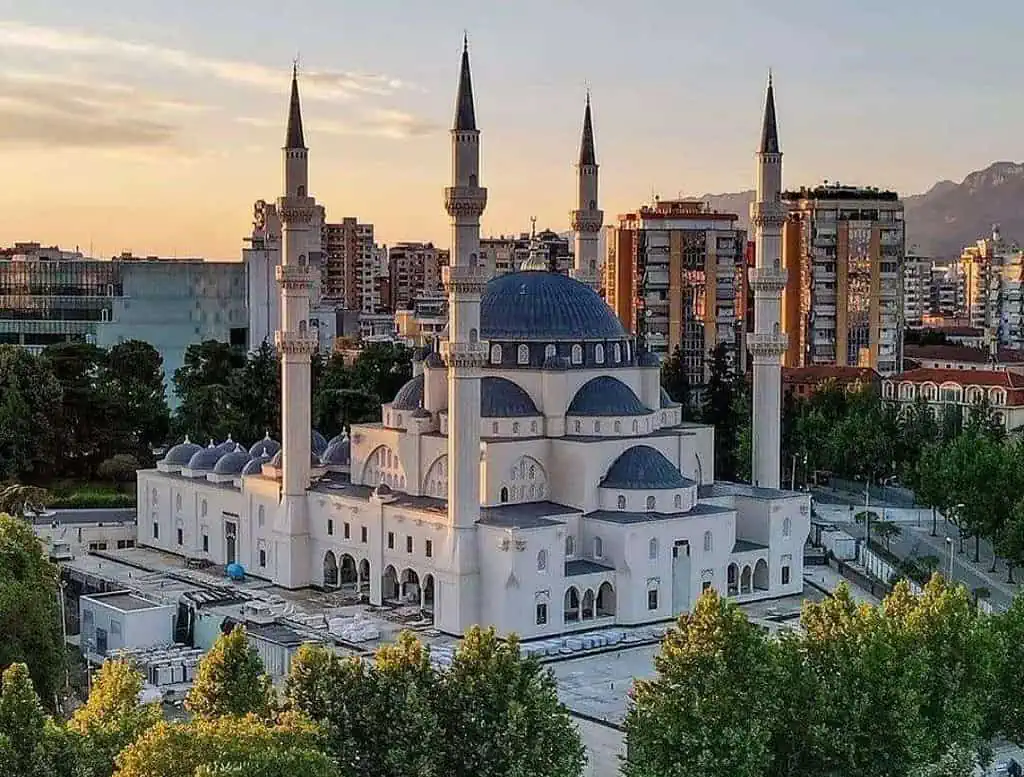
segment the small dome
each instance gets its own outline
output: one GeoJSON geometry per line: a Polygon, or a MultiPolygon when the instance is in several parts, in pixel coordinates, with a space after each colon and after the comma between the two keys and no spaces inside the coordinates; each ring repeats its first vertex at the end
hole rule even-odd
{"type": "Polygon", "coordinates": [[[261,455],[251,459],[246,463],[240,473],[243,476],[258,475],[262,474],[262,468],[264,464],[270,461],[270,456],[263,456],[261,455]]]}
{"type": "Polygon", "coordinates": [[[413,352],[412,359],[413,362],[423,362],[431,352],[431,348],[427,346],[416,348],[413,352]]]}
{"type": "Polygon", "coordinates": [[[488,283],[480,304],[481,340],[536,340],[625,339],[627,334],[611,307],[591,288],[562,274],[542,271],[526,271],[498,276],[488,283]]]}
{"type": "Polygon", "coordinates": [[[424,408],[420,407],[412,412],[412,416],[415,418],[430,418],[432,414],[424,408]]]}
{"type": "Polygon", "coordinates": [[[202,447],[193,443],[186,437],[183,442],[173,446],[166,454],[163,460],[165,464],[177,466],[186,466],[194,455],[198,452],[203,450],[202,447]]]}
{"type": "Polygon", "coordinates": [[[661,388],[660,393],[660,406],[662,409],[679,407],[680,403],[675,402],[664,388],[661,388]]]}
{"type": "Polygon", "coordinates": [[[225,454],[234,452],[237,445],[230,435],[226,440],[214,446],[222,453],[225,454]]]}
{"type": "Polygon", "coordinates": [[[639,356],[637,362],[639,367],[661,367],[661,362],[657,354],[649,351],[644,351],[639,356]]]}
{"type": "Polygon", "coordinates": [[[273,456],[270,460],[270,466],[276,469],[281,469],[283,461],[283,450],[278,450],[273,456]]]}
{"type": "Polygon", "coordinates": [[[188,461],[187,468],[195,471],[212,470],[223,454],[219,449],[211,443],[209,446],[196,452],[188,461]]]}
{"type": "Polygon", "coordinates": [[[433,351],[425,358],[424,362],[425,366],[431,368],[445,368],[445,363],[438,353],[433,351]]]}
{"type": "Polygon", "coordinates": [[[423,404],[425,380],[422,374],[413,378],[402,387],[395,396],[392,405],[392,409],[397,410],[414,410],[423,404]]]}
{"type": "Polygon", "coordinates": [[[569,360],[562,356],[555,355],[546,358],[543,364],[543,369],[553,371],[564,371],[569,369],[569,360]]]}
{"type": "Polygon", "coordinates": [[[280,450],[281,444],[267,434],[263,439],[255,443],[250,447],[249,451],[251,455],[255,456],[259,455],[264,449],[269,456],[272,456],[280,450]]]}
{"type": "Polygon", "coordinates": [[[651,446],[639,445],[628,449],[617,458],[600,483],[601,487],[627,490],[670,489],[690,488],[696,485],[695,481],[681,475],[678,469],[659,451],[651,446]]]}
{"type": "Polygon", "coordinates": [[[324,453],[321,458],[321,463],[326,466],[344,466],[350,464],[350,441],[346,438],[339,442],[332,442],[324,453]]]}
{"type": "Polygon", "coordinates": [[[214,474],[221,475],[236,475],[241,473],[244,468],[250,461],[252,457],[242,446],[236,444],[235,449],[229,453],[223,455],[216,463],[213,470],[214,474]]]}
{"type": "Polygon", "coordinates": [[[481,381],[481,418],[500,418],[538,416],[540,413],[530,396],[519,386],[508,379],[497,377],[484,377],[481,381]]]}
{"type": "Polygon", "coordinates": [[[374,495],[379,496],[388,496],[392,494],[392,488],[387,484],[382,482],[376,487],[374,491],[374,495]]]}
{"type": "Polygon", "coordinates": [[[328,446],[328,441],[320,432],[315,429],[313,429],[311,433],[311,450],[318,455],[322,455],[328,446]]]}
{"type": "Polygon", "coordinates": [[[647,415],[654,411],[646,407],[629,387],[617,379],[607,376],[600,376],[590,380],[577,391],[568,409],[567,415],[586,416],[632,416],[647,415]]]}
{"type": "Polygon", "coordinates": [[[338,444],[349,439],[346,431],[342,431],[341,433],[331,438],[328,442],[328,447],[333,445],[338,444]]]}

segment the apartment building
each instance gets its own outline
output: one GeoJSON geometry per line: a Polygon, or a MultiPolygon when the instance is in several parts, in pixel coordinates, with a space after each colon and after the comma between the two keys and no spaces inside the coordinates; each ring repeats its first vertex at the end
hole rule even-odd
{"type": "Polygon", "coordinates": [[[538,232],[522,233],[514,235],[485,238],[480,239],[480,258],[491,277],[521,270],[536,263],[562,274],[568,274],[573,264],[573,255],[570,237],[562,236],[548,228],[538,232]]]}
{"type": "Polygon", "coordinates": [[[934,263],[931,258],[908,252],[903,266],[903,301],[904,321],[906,328],[914,328],[922,326],[924,320],[932,314],[932,270],[934,263]]]}
{"type": "Polygon", "coordinates": [[[747,254],[746,231],[737,228],[738,215],[713,211],[701,200],[660,200],[618,217],[618,223],[607,229],[607,254],[602,283],[606,300],[624,324],[655,353],[666,355],[681,347],[691,385],[701,385],[708,379],[708,353],[723,342],[736,357],[736,364],[741,371],[745,365],[742,314],[746,307],[746,288],[744,282],[747,254]]]}
{"type": "Polygon", "coordinates": [[[435,246],[431,243],[409,242],[403,242],[392,245],[388,253],[390,284],[390,298],[386,306],[391,311],[411,308],[417,296],[423,292],[431,293],[441,291],[441,276],[442,268],[448,265],[449,251],[435,246]]]}
{"type": "Polygon", "coordinates": [[[933,321],[956,321],[966,325],[964,318],[966,306],[965,301],[965,284],[960,261],[933,263],[931,274],[930,297],[930,316],[933,321]]]}
{"type": "Polygon", "coordinates": [[[979,240],[973,245],[965,247],[960,258],[960,271],[963,281],[963,314],[970,326],[980,328],[1002,345],[1014,348],[1024,348],[1024,296],[1021,291],[1024,278],[1024,251],[1004,239],[996,225],[990,237],[979,240]]]}
{"type": "Polygon", "coordinates": [[[374,307],[375,292],[379,299],[379,278],[387,273],[386,267],[381,268],[378,263],[378,248],[374,242],[374,224],[360,223],[355,217],[345,217],[339,222],[322,224],[322,243],[323,257],[321,271],[323,297],[335,302],[345,309],[371,313],[376,311],[374,307]]]}
{"type": "Polygon", "coordinates": [[[883,375],[899,371],[904,326],[903,309],[903,271],[905,238],[903,204],[895,192],[825,183],[821,186],[782,193],[789,212],[783,234],[783,263],[789,275],[783,297],[783,327],[790,340],[784,363],[788,367],[834,364],[840,366],[871,367],[883,375]]]}

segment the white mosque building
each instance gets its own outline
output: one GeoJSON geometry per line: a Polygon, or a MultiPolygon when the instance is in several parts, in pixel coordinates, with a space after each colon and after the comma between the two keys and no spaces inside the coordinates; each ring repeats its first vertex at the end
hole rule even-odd
{"type": "Polygon", "coordinates": [[[382,410],[382,422],[352,426],[351,434],[327,442],[310,426],[310,356],[317,344],[307,325],[312,272],[302,250],[314,210],[307,192],[307,154],[294,75],[285,154],[285,194],[277,201],[284,225],[282,263],[278,268],[283,329],[275,337],[282,360],[282,444],[266,438],[247,449],[231,441],[203,448],[187,441],[173,447],[154,469],[138,472],[139,543],[192,559],[243,566],[246,573],[288,589],[318,587],[358,592],[374,605],[419,605],[442,632],[458,636],[478,622],[529,638],[616,625],[628,626],[668,620],[689,609],[707,587],[740,601],[786,596],[802,591],[803,546],[809,530],[810,507],[807,495],[779,490],[779,349],[786,337],[778,335],[778,211],[781,172],[771,83],[758,159],[758,202],[755,206],[758,269],[752,272],[760,319],[751,344],[755,363],[754,487],[714,481],[713,427],[681,421],[681,410],[660,388],[658,359],[642,350],[597,293],[598,173],[588,97],[578,169],[578,204],[571,216],[577,245],[572,277],[533,269],[489,279],[479,261],[479,219],[488,198],[479,178],[479,148],[468,53],[464,48],[452,131],[453,179],[443,196],[453,225],[451,262],[444,278],[449,297],[449,325],[439,351],[416,355],[414,376],[382,410]]]}

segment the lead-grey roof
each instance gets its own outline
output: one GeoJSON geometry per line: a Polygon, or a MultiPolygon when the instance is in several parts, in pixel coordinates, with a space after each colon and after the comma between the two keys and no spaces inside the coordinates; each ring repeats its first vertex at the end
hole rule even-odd
{"type": "Polygon", "coordinates": [[[526,529],[557,525],[563,522],[553,518],[581,514],[578,509],[552,502],[543,501],[537,502],[510,504],[481,508],[480,524],[493,527],[526,529]]]}
{"type": "Polygon", "coordinates": [[[476,130],[475,113],[472,89],[470,65],[468,50],[468,38],[464,37],[464,48],[462,54],[456,104],[456,110],[453,130],[466,131],[476,130]]]}
{"type": "Polygon", "coordinates": [[[328,441],[320,432],[315,429],[311,430],[311,450],[318,456],[322,455],[326,450],[328,446],[328,441]]]}
{"type": "Polygon", "coordinates": [[[272,438],[267,434],[263,439],[258,441],[251,446],[249,451],[252,456],[259,456],[264,450],[270,458],[279,451],[281,447],[280,443],[272,438]]]}
{"type": "Polygon", "coordinates": [[[293,66],[293,79],[292,77],[289,111],[286,133],[286,140],[285,149],[305,149],[301,110],[297,79],[297,68],[293,66]]]}
{"type": "Polygon", "coordinates": [[[732,509],[711,504],[698,503],[694,508],[686,512],[663,513],[653,512],[634,512],[607,510],[601,510],[586,514],[584,517],[589,520],[594,520],[619,524],[633,524],[716,515],[728,515],[734,513],[732,509]]]}
{"type": "Polygon", "coordinates": [[[661,388],[660,393],[660,406],[662,409],[679,407],[680,403],[675,402],[664,388],[661,388]]]}
{"type": "Polygon", "coordinates": [[[186,466],[189,462],[194,454],[202,450],[202,447],[190,442],[186,437],[185,441],[174,446],[165,455],[164,462],[169,465],[186,466]]]}
{"type": "Polygon", "coordinates": [[[331,443],[321,457],[321,462],[325,465],[343,466],[350,464],[350,442],[348,438],[344,438],[339,441],[331,443]]]}
{"type": "Polygon", "coordinates": [[[770,500],[800,497],[805,495],[798,492],[767,488],[763,488],[743,483],[735,483],[723,481],[716,481],[715,483],[701,486],[698,493],[700,498],[716,498],[734,496],[739,496],[757,499],[770,500]]]}
{"type": "Polygon", "coordinates": [[[661,362],[657,354],[649,351],[642,351],[638,357],[638,366],[645,367],[660,367],[661,362]]]}
{"type": "Polygon", "coordinates": [[[540,414],[532,398],[519,386],[506,378],[496,377],[483,377],[481,383],[481,418],[504,418],[536,416],[540,414]]]}
{"type": "Polygon", "coordinates": [[[602,573],[610,571],[615,571],[613,567],[605,565],[589,559],[574,559],[565,561],[564,576],[569,577],[597,573],[602,573]]]}
{"type": "Polygon", "coordinates": [[[224,455],[217,447],[212,445],[208,447],[200,450],[193,454],[186,465],[188,469],[197,471],[208,470],[212,470],[222,455],[224,455]]]}
{"type": "Polygon", "coordinates": [[[596,158],[592,120],[590,97],[589,92],[587,93],[582,135],[580,149],[579,166],[596,166],[596,158]]]}
{"type": "Polygon", "coordinates": [[[271,457],[268,455],[259,455],[249,460],[249,462],[245,464],[240,474],[243,476],[257,475],[262,474],[262,465],[270,461],[271,457]]]}
{"type": "Polygon", "coordinates": [[[780,153],[772,77],[769,73],[769,77],[763,121],[761,140],[759,151],[763,153],[769,153],[776,154],[780,153]]]}
{"type": "Polygon", "coordinates": [[[732,551],[733,553],[737,553],[760,550],[764,550],[769,547],[755,542],[740,539],[736,539],[732,551]]]}
{"type": "Polygon", "coordinates": [[[236,444],[234,450],[221,456],[216,463],[213,470],[214,474],[221,475],[236,475],[241,473],[245,466],[252,458],[249,454],[242,446],[236,444]]]}
{"type": "Polygon", "coordinates": [[[603,488],[631,490],[672,489],[690,488],[696,485],[695,481],[681,475],[677,467],[658,450],[648,445],[637,445],[626,450],[616,459],[599,484],[603,488]]]}
{"type": "Polygon", "coordinates": [[[577,341],[628,338],[621,323],[612,310],[597,293],[587,286],[562,274],[543,271],[525,271],[498,276],[489,282],[481,300],[481,338],[487,340],[577,341]]]}
{"type": "Polygon", "coordinates": [[[609,376],[600,376],[590,380],[578,390],[568,408],[567,415],[586,416],[632,416],[647,415],[654,411],[645,406],[632,390],[622,382],[609,376]]]}
{"type": "Polygon", "coordinates": [[[403,386],[396,395],[392,403],[392,409],[397,410],[414,410],[422,406],[424,394],[425,379],[423,373],[414,377],[403,386]]]}

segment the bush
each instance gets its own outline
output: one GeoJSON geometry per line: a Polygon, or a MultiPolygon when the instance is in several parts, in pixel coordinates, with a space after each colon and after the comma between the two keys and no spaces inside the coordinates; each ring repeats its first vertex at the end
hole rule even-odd
{"type": "Polygon", "coordinates": [[[130,508],[136,506],[136,495],[132,493],[120,493],[108,491],[83,490],[54,496],[49,505],[50,509],[125,508],[130,508]]]}

